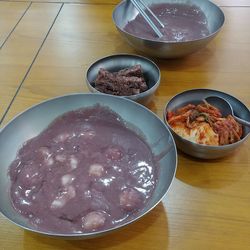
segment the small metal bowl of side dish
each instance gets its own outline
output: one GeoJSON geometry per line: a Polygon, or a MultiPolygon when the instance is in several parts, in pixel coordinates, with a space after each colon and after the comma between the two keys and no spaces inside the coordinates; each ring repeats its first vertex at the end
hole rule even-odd
{"type": "Polygon", "coordinates": [[[87,86],[90,91],[94,93],[102,93],[95,88],[95,81],[98,75],[99,69],[104,69],[110,72],[118,72],[118,71],[139,65],[141,66],[142,73],[145,80],[148,88],[146,91],[136,94],[125,96],[121,96],[137,102],[143,104],[148,104],[153,97],[155,92],[159,86],[161,77],[160,69],[158,67],[154,62],[147,58],[138,55],[128,54],[114,54],[116,55],[111,55],[100,59],[94,62],[88,69],[86,75],[86,80],[87,86]]]}
{"type": "Polygon", "coordinates": [[[248,137],[250,133],[250,128],[245,126],[242,127],[242,136],[240,140],[231,144],[215,146],[200,144],[191,141],[184,138],[176,133],[173,129],[168,122],[167,117],[167,112],[175,112],[179,109],[189,104],[199,105],[206,97],[213,96],[217,96],[221,97],[225,99],[230,103],[233,108],[234,112],[241,118],[247,121],[250,121],[250,111],[241,101],[234,97],[226,93],[220,91],[209,89],[192,89],[187,91],[180,93],[170,99],[170,100],[166,105],[164,111],[164,120],[169,128],[173,135],[178,149],[189,155],[199,158],[204,159],[214,159],[223,157],[229,155],[242,144],[248,137]]]}
{"type": "MultiPolygon", "coordinates": [[[[168,3],[173,4],[182,4],[191,5],[199,7],[204,14],[207,20],[207,28],[209,33],[204,36],[200,38],[192,39],[184,41],[178,40],[174,41],[162,40],[164,41],[147,38],[143,38],[144,36],[136,34],[136,35],[129,31],[129,32],[125,30],[125,26],[130,22],[134,20],[138,14],[137,10],[129,0],[122,0],[116,7],[113,12],[113,20],[116,27],[123,38],[132,46],[137,50],[154,57],[165,58],[177,58],[185,56],[194,52],[204,47],[217,35],[224,23],[225,18],[223,13],[221,9],[213,3],[207,0],[156,0],[158,1],[148,0],[144,2],[149,6],[153,4],[164,4],[168,3]]],[[[142,27],[140,25],[136,31],[138,33],[138,29],[142,27]]]]}
{"type": "MultiPolygon", "coordinates": [[[[174,178],[177,165],[177,155],[175,143],[170,131],[164,123],[152,112],[143,106],[130,100],[109,95],[97,94],[72,94],[51,99],[34,106],[25,111],[17,116],[4,127],[0,132],[0,156],[1,160],[0,167],[1,171],[0,182],[0,212],[13,223],[27,230],[49,236],[65,238],[66,239],[81,239],[97,237],[120,229],[141,218],[156,206],[167,192],[174,178]],[[130,220],[122,222],[118,225],[104,230],[98,230],[88,233],[77,232],[71,233],[64,233],[50,232],[39,229],[18,213],[13,207],[10,196],[10,187],[11,183],[8,174],[8,169],[11,163],[15,158],[18,151],[23,143],[38,135],[48,127],[54,119],[66,112],[83,108],[88,108],[96,105],[100,105],[109,109],[118,114],[125,122],[127,127],[138,135],[142,136],[149,146],[157,160],[158,172],[156,185],[151,197],[138,213],[133,215],[130,220]]],[[[110,124],[109,120],[106,124],[110,124]]]]}

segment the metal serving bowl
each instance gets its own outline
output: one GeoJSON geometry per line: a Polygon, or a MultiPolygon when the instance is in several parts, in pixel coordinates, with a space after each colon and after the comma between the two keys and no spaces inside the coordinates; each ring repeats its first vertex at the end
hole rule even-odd
{"type": "Polygon", "coordinates": [[[3,128],[0,133],[0,168],[1,172],[0,179],[0,212],[11,221],[22,228],[35,232],[50,236],[72,238],[85,238],[96,237],[123,227],[135,221],[143,216],[156,206],[161,200],[168,190],[175,175],[177,164],[177,156],[175,144],[172,136],[166,125],[152,112],[143,106],[127,99],[103,94],[73,94],[60,97],[54,98],[32,107],[16,117],[3,128]],[[92,106],[98,104],[108,107],[121,116],[126,122],[129,127],[139,133],[144,135],[146,141],[150,145],[153,152],[160,160],[159,162],[160,166],[158,183],[151,199],[140,213],[132,220],[116,227],[108,230],[90,233],[75,233],[67,234],[51,233],[38,230],[28,223],[29,222],[13,209],[9,195],[10,181],[8,177],[8,167],[15,158],[17,151],[24,142],[36,136],[42,131],[57,117],[66,112],[80,108],[92,106]]]}
{"type": "Polygon", "coordinates": [[[171,99],[166,105],[164,111],[164,120],[167,125],[172,133],[174,137],[177,147],[182,151],[192,156],[204,159],[214,159],[222,157],[229,155],[237,148],[246,140],[250,133],[250,127],[243,127],[243,138],[239,141],[235,143],[227,145],[219,146],[211,146],[198,144],[187,140],[175,133],[167,121],[166,116],[167,111],[174,111],[188,104],[198,104],[204,99],[209,96],[218,96],[223,98],[227,100],[232,106],[234,111],[237,116],[250,122],[250,112],[248,108],[240,101],[234,97],[228,94],[216,90],[206,89],[192,89],[178,94],[171,99]]]}
{"type": "Polygon", "coordinates": [[[130,0],[124,0],[116,6],[113,12],[113,20],[118,30],[122,36],[127,42],[137,50],[141,51],[146,54],[154,57],[165,58],[176,58],[185,56],[194,52],[202,48],[215,37],[220,30],[224,22],[224,15],[221,9],[210,1],[206,0],[145,0],[145,2],[149,7],[151,4],[164,3],[181,3],[191,5],[195,5],[201,8],[201,10],[205,13],[208,23],[208,27],[210,34],[203,38],[191,41],[179,42],[157,41],[142,38],[129,33],[123,30],[128,22],[133,20],[138,14],[138,11],[134,7],[130,0]]]}
{"type": "Polygon", "coordinates": [[[90,91],[94,93],[100,93],[94,86],[94,82],[97,76],[99,69],[103,68],[111,72],[116,72],[122,69],[134,66],[134,65],[139,64],[142,66],[143,74],[149,89],[146,91],[135,95],[127,96],[122,96],[132,100],[138,102],[142,104],[147,104],[152,98],[154,93],[159,86],[161,76],[160,71],[157,65],[152,61],[147,58],[141,56],[129,54],[117,54],[102,58],[93,63],[88,69],[86,75],[86,80],[87,86],[90,91]]]}

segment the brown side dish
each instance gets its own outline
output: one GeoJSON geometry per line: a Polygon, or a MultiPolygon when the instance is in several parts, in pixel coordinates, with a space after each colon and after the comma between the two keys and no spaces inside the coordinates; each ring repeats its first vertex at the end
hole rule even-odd
{"type": "Polygon", "coordinates": [[[141,65],[138,64],[130,68],[126,68],[121,70],[117,72],[110,72],[102,68],[99,71],[97,77],[94,82],[94,88],[103,93],[115,95],[120,96],[128,96],[138,94],[143,92],[147,90],[149,88],[148,87],[144,78],[142,69],[141,65]]]}

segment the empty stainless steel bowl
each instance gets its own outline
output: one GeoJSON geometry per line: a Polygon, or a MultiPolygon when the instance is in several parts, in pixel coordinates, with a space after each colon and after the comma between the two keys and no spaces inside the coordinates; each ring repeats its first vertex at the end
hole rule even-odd
{"type": "Polygon", "coordinates": [[[246,127],[243,127],[243,138],[239,141],[235,143],[227,145],[219,146],[211,146],[198,144],[187,140],[175,133],[171,127],[168,123],[166,116],[167,111],[174,111],[188,104],[198,104],[204,99],[209,96],[219,96],[225,99],[231,104],[236,115],[245,120],[250,121],[250,111],[241,101],[230,95],[220,91],[208,89],[193,89],[178,94],[175,96],[166,104],[164,112],[164,121],[168,126],[174,137],[177,147],[182,151],[192,156],[204,159],[214,159],[222,157],[229,155],[245,141],[248,137],[250,133],[250,128],[246,127]]]}
{"type": "Polygon", "coordinates": [[[177,160],[176,147],[172,136],[166,125],[152,112],[143,106],[127,99],[109,95],[95,94],[73,94],[51,99],[32,107],[19,115],[3,128],[0,133],[0,168],[1,172],[0,179],[0,212],[10,220],[17,225],[28,230],[46,235],[68,238],[85,238],[96,237],[123,227],[142,217],[157,205],[161,200],[168,190],[176,172],[177,160]],[[121,116],[132,129],[136,127],[144,135],[154,154],[159,157],[159,166],[160,164],[158,184],[151,199],[145,206],[143,210],[130,221],[123,224],[118,227],[103,231],[88,233],[77,233],[67,234],[51,233],[43,231],[37,229],[18,213],[13,209],[9,195],[10,181],[8,177],[8,168],[11,162],[15,159],[17,151],[24,142],[39,134],[42,131],[57,117],[66,112],[80,108],[92,106],[98,104],[108,107],[121,116]]]}
{"type": "Polygon", "coordinates": [[[93,63],[88,69],[86,75],[86,81],[88,89],[92,92],[100,93],[94,86],[94,82],[101,67],[111,72],[116,72],[122,69],[134,66],[134,65],[139,64],[142,66],[143,74],[149,89],[147,91],[137,94],[129,96],[122,96],[134,101],[138,102],[142,104],[147,104],[153,97],[154,92],[155,92],[159,85],[161,76],[160,71],[158,67],[154,62],[147,58],[138,55],[126,54],[117,54],[102,58],[93,63]]]}
{"type": "Polygon", "coordinates": [[[210,34],[203,38],[195,40],[190,41],[180,42],[156,41],[142,38],[134,35],[123,30],[128,22],[132,21],[138,14],[138,11],[134,7],[130,0],[122,0],[116,7],[113,12],[113,20],[118,30],[124,39],[132,46],[137,50],[154,57],[165,58],[176,58],[185,56],[194,52],[204,47],[217,35],[221,28],[224,22],[224,15],[221,9],[210,1],[206,0],[144,0],[147,5],[155,4],[160,3],[179,3],[198,6],[204,13],[207,19],[208,23],[208,27],[210,34]]]}

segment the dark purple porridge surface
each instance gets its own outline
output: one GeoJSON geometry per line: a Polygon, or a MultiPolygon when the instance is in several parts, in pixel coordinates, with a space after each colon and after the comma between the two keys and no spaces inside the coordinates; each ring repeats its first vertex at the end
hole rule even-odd
{"type": "Polygon", "coordinates": [[[108,229],[130,220],[144,207],[154,191],[157,179],[157,164],[150,148],[144,140],[134,132],[128,129],[119,116],[106,107],[96,106],[69,112],[59,117],[53,122],[42,133],[28,141],[22,146],[9,169],[9,174],[11,181],[10,195],[14,208],[39,229],[50,232],[63,233],[73,233],[90,232],[108,229]]]}
{"type": "Polygon", "coordinates": [[[205,15],[200,8],[194,5],[181,4],[175,3],[164,3],[160,4],[154,4],[149,7],[154,13],[162,22],[166,27],[162,28],[152,19],[163,34],[163,38],[158,38],[152,29],[146,22],[140,14],[136,16],[136,18],[128,23],[124,28],[125,31],[132,34],[146,39],[164,41],[170,41],[174,42],[195,40],[209,35],[208,25],[207,20],[205,15]]]}

